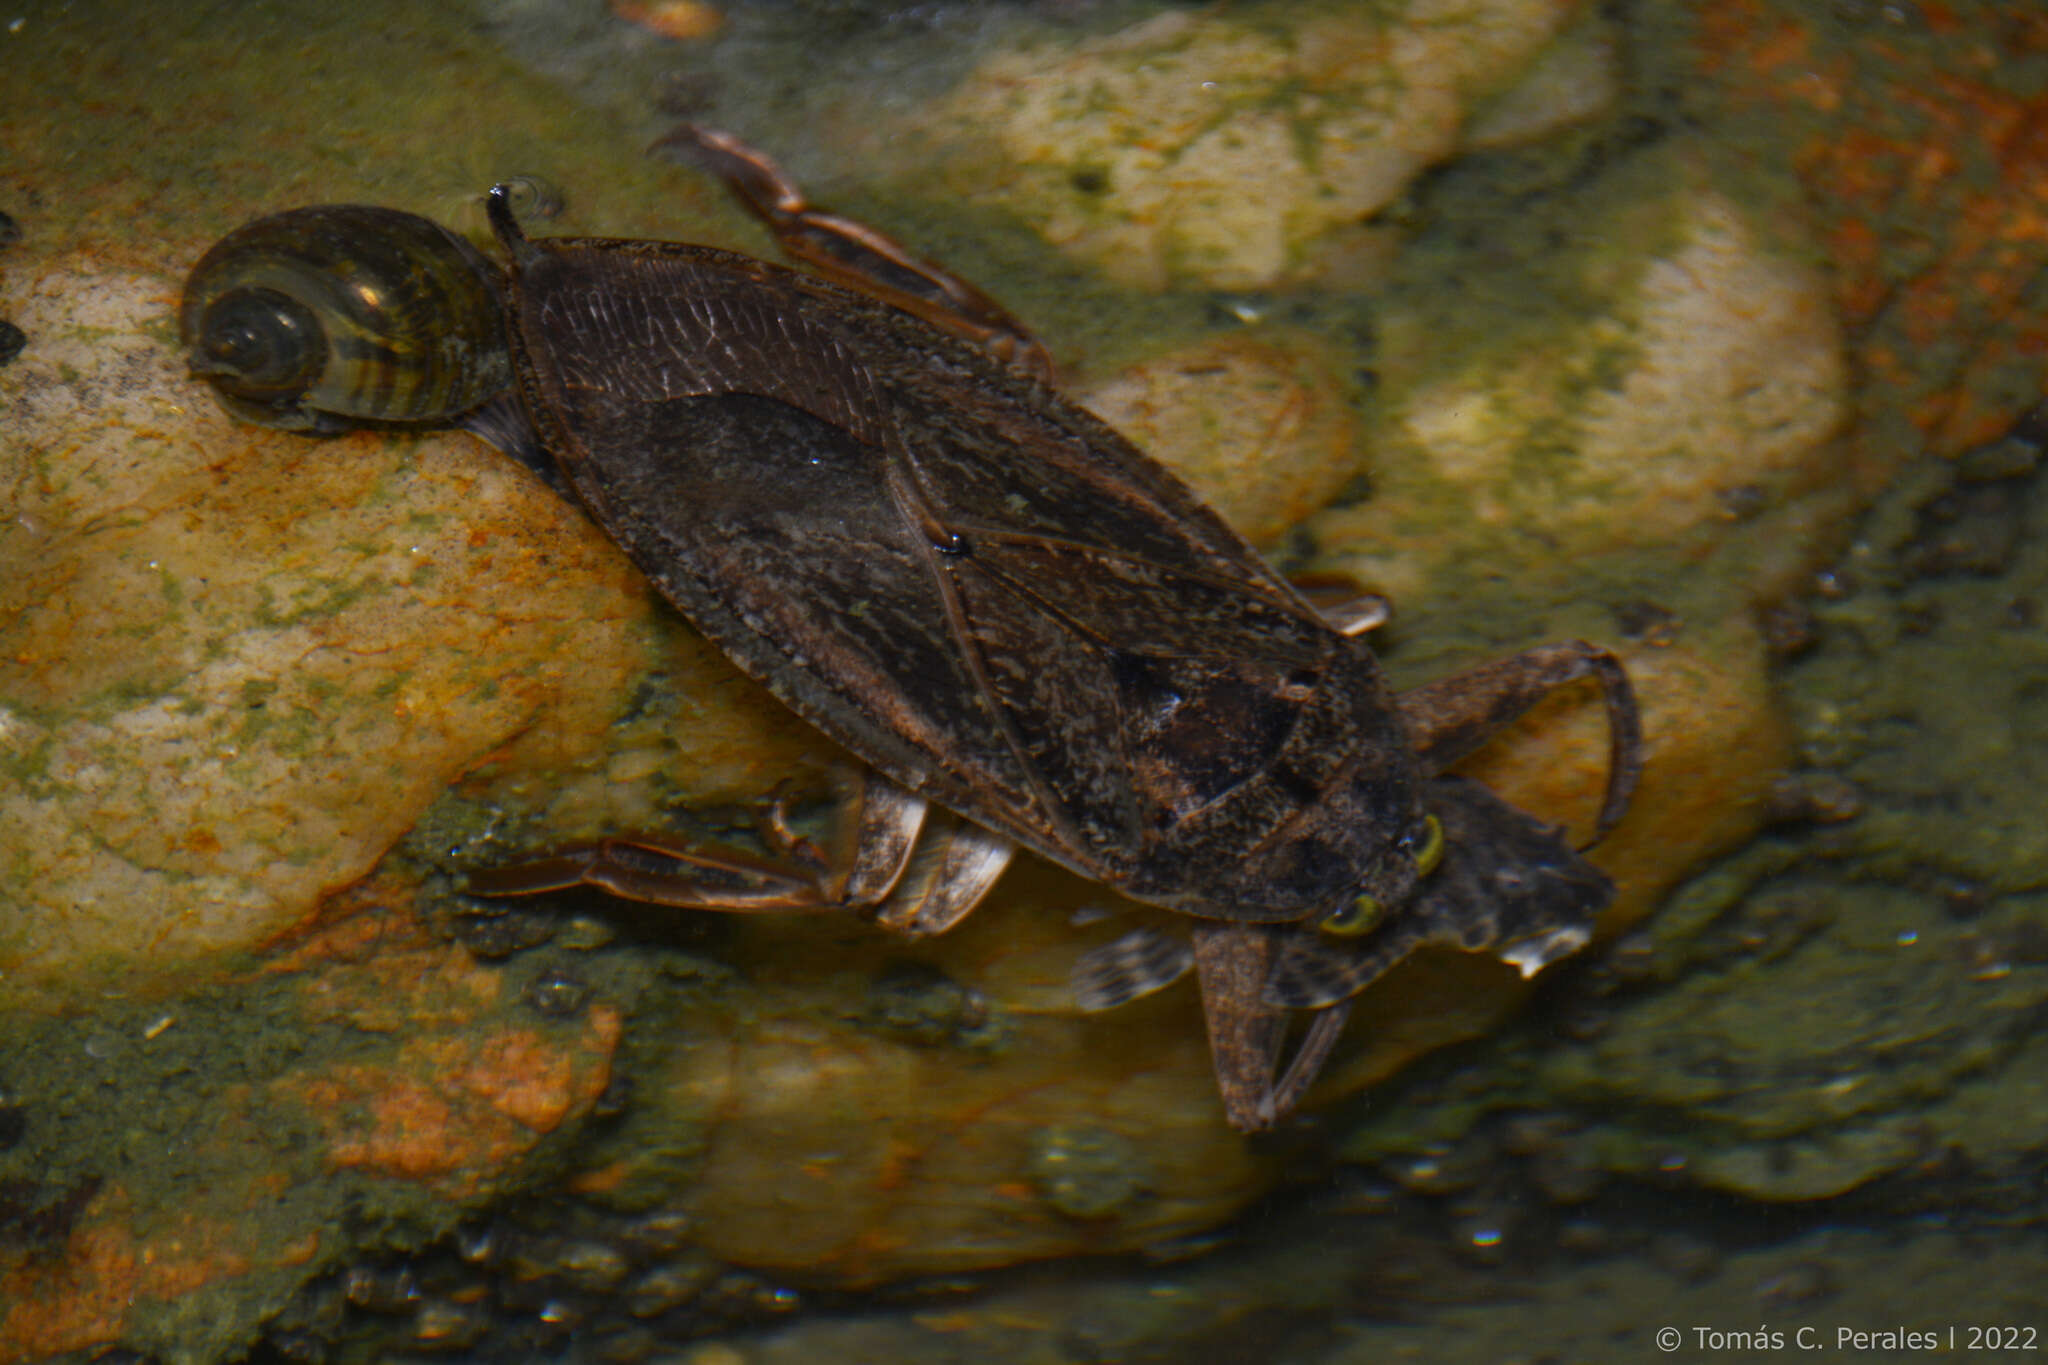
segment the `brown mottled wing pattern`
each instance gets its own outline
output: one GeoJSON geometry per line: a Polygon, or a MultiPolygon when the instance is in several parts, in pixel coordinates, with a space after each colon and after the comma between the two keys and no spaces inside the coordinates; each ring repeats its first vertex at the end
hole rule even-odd
{"type": "Polygon", "coordinates": [[[1613,882],[1574,852],[1556,830],[1507,805],[1474,780],[1442,776],[1424,786],[1424,803],[1442,822],[1446,839],[1444,860],[1407,906],[1390,914],[1387,924],[1362,940],[1340,940],[1305,926],[1288,931],[1264,993],[1268,1004],[1310,1010],[1350,998],[1415,949],[1430,943],[1492,955],[1517,964],[1526,976],[1586,943],[1598,914],[1614,898],[1613,882]]]}
{"type": "Polygon", "coordinates": [[[677,607],[784,702],[895,780],[1094,878],[1123,883],[1196,847],[1222,862],[1237,853],[1202,822],[1222,820],[1248,845],[1345,759],[1324,741],[1360,710],[1387,709],[1370,657],[1323,625],[1245,543],[1171,475],[1098,421],[970,347],[857,295],[744,257],[667,243],[541,240],[516,277],[512,313],[525,403],[581,500],[677,607]],[[1287,791],[1262,779],[1284,768],[1287,791]]]}
{"type": "Polygon", "coordinates": [[[1069,984],[1079,1009],[1091,1012],[1108,1010],[1163,989],[1186,974],[1195,965],[1192,948],[1184,934],[1170,934],[1149,926],[1131,931],[1110,942],[1081,955],[1070,974],[1069,984]]]}

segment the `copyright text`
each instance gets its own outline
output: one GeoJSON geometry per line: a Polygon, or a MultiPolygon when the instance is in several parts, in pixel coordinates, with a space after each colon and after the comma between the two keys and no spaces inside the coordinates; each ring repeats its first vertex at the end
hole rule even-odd
{"type": "Polygon", "coordinates": [[[1655,1333],[1657,1348],[1668,1354],[1684,1349],[1715,1353],[1789,1350],[1850,1352],[1955,1351],[2037,1351],[2041,1336],[2034,1327],[1978,1326],[1949,1326],[1932,1328],[1825,1326],[1811,1325],[1779,1329],[1766,1325],[1748,1329],[1664,1326],[1655,1333]]]}

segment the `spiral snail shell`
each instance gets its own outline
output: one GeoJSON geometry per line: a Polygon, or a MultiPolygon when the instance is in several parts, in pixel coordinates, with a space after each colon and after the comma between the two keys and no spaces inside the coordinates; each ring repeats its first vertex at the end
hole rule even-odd
{"type": "Polygon", "coordinates": [[[226,407],[248,421],[294,430],[328,433],[371,422],[450,423],[508,388],[512,374],[502,315],[500,270],[467,242],[429,219],[396,210],[360,205],[330,205],[292,210],[250,222],[216,243],[197,263],[186,283],[179,319],[191,371],[213,383],[226,407]]]}

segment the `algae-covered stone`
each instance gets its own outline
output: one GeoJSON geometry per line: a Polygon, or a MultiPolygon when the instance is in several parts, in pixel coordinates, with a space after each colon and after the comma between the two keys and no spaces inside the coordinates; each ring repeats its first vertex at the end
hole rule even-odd
{"type": "Polygon", "coordinates": [[[1406,601],[1459,562],[1450,524],[1486,529],[1494,572],[1509,564],[1540,578],[1571,571],[1589,554],[1632,548],[1692,559],[1711,550],[1737,521],[1782,519],[1795,546],[1812,542],[1802,501],[1815,499],[1832,516],[1854,505],[1832,441],[1846,417],[1847,371],[1821,273],[1775,247],[1735,202],[1681,183],[1584,206],[1608,220],[1598,248],[1547,266],[1576,276],[1577,299],[1563,302],[1566,285],[1529,279],[1525,317],[1501,317],[1507,298],[1445,313],[1456,294],[1400,293],[1391,301],[1378,339],[1385,419],[1367,433],[1376,498],[1319,517],[1318,536],[1361,578],[1406,601]]]}
{"type": "Polygon", "coordinates": [[[1718,864],[1679,890],[1629,955],[1639,991],[1583,1007],[1598,1021],[1590,1039],[1536,1056],[1504,1056],[1489,1083],[1435,1114],[1383,1117],[1354,1134],[1352,1151],[1366,1159],[1457,1134],[1487,1107],[1564,1104],[1603,1118],[1586,1135],[1605,1168],[1778,1201],[1837,1197],[1898,1172],[1891,1199],[1949,1201],[1933,1182],[1960,1157],[1993,1204],[2000,1183],[2029,1178],[2048,1104],[2034,1022],[2048,997],[2039,805],[2024,732],[2030,713],[2022,692],[2039,672],[2040,638],[2012,608],[2048,592],[2048,554],[2038,530],[2048,518],[2048,489],[2027,464],[2004,457],[1988,482],[1966,482],[1947,465],[1925,465],[1874,508],[1837,583],[1860,584],[1819,605],[1819,639],[1779,676],[1814,772],[1852,784],[1857,800],[1842,818],[1778,832],[1718,864]]]}
{"type": "Polygon", "coordinates": [[[1716,1148],[1689,1162],[1687,1172],[1698,1184],[1774,1202],[1837,1197],[1926,1154],[1929,1146],[1925,1129],[1903,1117],[1874,1125],[1827,1130],[1809,1137],[1768,1144],[1749,1144],[1716,1148]]]}
{"type": "Polygon", "coordinates": [[[1953,921],[1926,894],[1808,876],[1779,879],[1750,894],[1739,912],[1715,925],[1693,950],[1713,963],[1614,1014],[1600,1039],[1556,1053],[1541,1065],[1545,1092],[1600,1112],[1620,1103],[1664,1117],[1638,1130],[1604,1124],[1595,1141],[1611,1168],[1641,1174],[1655,1169],[1761,1200],[1801,1200],[1835,1196],[1945,1151],[1965,1151],[1987,1173],[2009,1168],[2032,1146],[2045,1101],[2032,1081],[2027,1022],[2048,998],[2048,969],[2036,963],[1988,965],[1974,946],[1984,939],[2039,931],[2024,907],[1993,911],[1973,927],[1953,921]]]}
{"type": "Polygon", "coordinates": [[[1886,1112],[1941,1095],[1961,1078],[1997,1063],[2018,1044],[2031,1010],[2048,997],[2048,971],[2030,969],[1987,980],[1958,947],[1964,930],[1923,893],[1844,884],[1819,877],[1789,877],[1753,891],[1734,920],[1712,931],[1726,958],[1714,969],[1697,969],[1661,993],[1632,1005],[1599,1040],[1557,1053],[1546,1072],[1561,1094],[1593,1102],[1619,1098],[1676,1109],[1746,1137],[1780,1137],[1886,1112]]]}
{"type": "MultiPolygon", "coordinates": [[[[758,796],[831,754],[693,638],[578,513],[468,437],[301,439],[231,425],[182,373],[167,323],[182,269],[234,219],[325,196],[420,204],[428,186],[475,188],[530,149],[554,149],[591,231],[693,238],[707,184],[589,140],[589,120],[423,15],[421,105],[395,111],[354,81],[308,82],[296,124],[221,112],[280,105],[247,71],[200,92],[210,127],[198,143],[127,113],[118,140],[43,93],[2,121],[64,239],[10,252],[1,309],[30,339],[1,377],[0,481],[16,500],[0,539],[0,839],[8,1025],[39,1041],[4,1079],[33,1137],[13,1150],[61,1235],[0,1271],[0,1308],[13,1341],[233,1351],[288,1287],[372,1236],[334,1209],[389,1215],[401,1244],[558,1170],[589,1209],[689,1223],[673,1275],[571,1244],[560,1273],[666,1313],[734,1262],[809,1284],[848,1286],[1073,1253],[1183,1248],[1273,1185],[1287,1159],[1223,1125],[1192,982],[1106,1015],[1082,1016],[1066,984],[1075,957],[1137,924],[1186,927],[1025,860],[956,934],[909,947],[845,917],[704,919],[581,902],[617,932],[563,931],[544,904],[452,930],[455,901],[423,868],[667,821],[683,808],[758,796]],[[141,1124],[148,1174],[96,1192],[45,1137],[141,1124]],[[72,1067],[67,1020],[40,1005],[144,992],[76,1026],[116,1064],[72,1067]],[[87,130],[151,159],[78,171],[87,130]],[[187,1115],[226,1121],[224,1144],[188,1159],[187,1115]],[[42,1135],[74,1083],[106,1092],[42,1135]],[[270,1200],[291,1214],[252,1229],[228,1225],[270,1200]],[[124,237],[141,188],[171,186],[124,237]],[[234,1018],[276,1020],[254,1053],[234,1018]]],[[[1315,298],[1276,329],[1173,342],[1098,393],[1101,403],[1261,539],[1341,494],[1289,552],[1365,574],[1399,598],[1386,653],[1403,684],[1547,638],[1619,639],[1647,706],[1652,763],[1635,812],[1600,855],[1625,881],[1628,915],[1685,864],[1746,829],[1780,750],[1749,594],[1809,563],[1861,488],[1824,486],[1840,369],[1807,265],[1736,188],[1679,177],[1611,189],[1565,199],[1573,286],[1533,311],[1472,291],[1497,254],[1522,272],[1543,236],[1472,214],[1391,263],[1386,298],[1315,298]]],[[[1428,164],[1586,114],[1573,87],[1614,60],[1580,4],[1429,2],[1370,7],[1220,9],[990,58],[953,98],[950,133],[995,157],[934,160],[933,185],[1036,214],[1083,256],[1139,278],[1256,285],[1295,279],[1428,164]]],[[[1947,1105],[1986,1152],[2020,1132],[1987,1098],[2037,997],[2022,916],[2008,906],[1925,953],[1855,937],[1850,913],[1702,921],[1769,952],[1703,955],[1693,994],[1610,1013],[1608,1035],[1541,1072],[1551,1092],[1719,1127],[1691,1158],[1702,1177],[1776,1197],[1834,1189],[1899,1159],[1897,1105],[1947,1105]],[[1782,994],[1837,1000],[1852,1031],[1795,1036],[1782,994]],[[1665,1045],[1708,1064],[1659,1071],[1665,1045]]],[[[1434,1046],[1494,1029],[1525,989],[1501,964],[1434,952],[1369,991],[1314,1106],[1356,1093],[1434,1046]]],[[[1476,769],[1518,803],[1584,829],[1607,757],[1596,705],[1575,693],[1536,713],[1476,769]]],[[[1877,688],[1869,703],[1803,713],[1805,736],[1878,790],[1876,830],[1922,795],[1894,772],[1877,688]]],[[[182,82],[208,67],[87,26],[32,66],[122,85],[157,63],[182,82]]],[[[355,55],[328,17],[282,12],[237,37],[270,73],[293,51],[355,55]]],[[[2008,792],[2007,817],[1941,827],[1964,866],[2032,871],[2026,847],[1969,845],[2022,819],[2008,792]]],[[[1647,1147],[1589,1128],[1588,1149],[1639,1170],[1647,1147]]]]}
{"type": "Polygon", "coordinates": [[[1030,1160],[1030,1174],[1048,1203],[1061,1212],[1076,1218],[1097,1218],[1110,1215],[1139,1195],[1146,1179],[1143,1150],[1115,1132],[1093,1125],[1056,1125],[1040,1133],[1030,1160]]]}
{"type": "Polygon", "coordinates": [[[1935,879],[1974,899],[2048,889],[2048,820],[2042,820],[2040,754],[2048,738],[2048,703],[2041,686],[2048,657],[2032,604],[2048,599],[2048,490],[2039,472],[1961,482],[1946,463],[1929,462],[1912,470],[1874,516],[1838,579],[1849,590],[1815,608],[1820,641],[1788,670],[1788,707],[1803,762],[1851,781],[1861,797],[1861,815],[1834,834],[1830,842],[1892,880],[1935,879]]]}
{"type": "MultiPolygon", "coordinates": [[[[1422,169],[1455,153],[1474,106],[1509,89],[1579,8],[1568,0],[1403,0],[1391,5],[1297,7],[1274,5],[1163,14],[1111,34],[994,53],[905,133],[922,146],[939,129],[935,158],[917,166],[969,201],[998,204],[1031,222],[1045,239],[1125,282],[1151,288],[1178,281],[1228,288],[1262,287],[1306,273],[1326,238],[1391,203],[1422,169]]],[[[1495,138],[1527,137],[1586,113],[1580,84],[1564,99],[1562,85],[1533,85],[1492,125],[1495,138]]]]}
{"type": "Polygon", "coordinates": [[[254,975],[185,992],[171,1001],[107,1001],[89,1018],[8,1013],[7,1083],[23,1129],[0,1153],[0,1180],[10,1213],[37,1212],[0,1243],[0,1362],[35,1360],[123,1341],[171,1360],[235,1358],[300,1284],[355,1255],[367,1225],[390,1247],[416,1246],[532,1178],[548,1138],[576,1127],[608,1083],[632,976],[606,973],[603,994],[573,1016],[546,1016],[525,1005],[515,980],[537,964],[489,967],[422,930],[397,886],[363,898],[370,908],[302,942],[254,975]]]}

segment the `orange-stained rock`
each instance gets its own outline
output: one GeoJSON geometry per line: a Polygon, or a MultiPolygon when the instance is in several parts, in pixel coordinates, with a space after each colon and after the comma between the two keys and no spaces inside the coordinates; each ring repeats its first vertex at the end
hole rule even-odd
{"type": "Polygon", "coordinates": [[[618,1007],[594,1002],[577,1021],[545,1030],[530,1024],[520,1001],[506,996],[503,969],[480,962],[465,947],[427,935],[403,903],[394,898],[330,924],[264,965],[265,974],[289,972],[308,1026],[337,1026],[396,1039],[374,1058],[292,1071],[271,1081],[275,1097],[307,1106],[326,1134],[330,1163],[427,1182],[444,1197],[467,1198],[502,1181],[537,1141],[587,1110],[610,1080],[612,1058],[624,1026],[618,1007]]]}
{"type": "Polygon", "coordinates": [[[592,1009],[584,1036],[567,1048],[552,1045],[527,1028],[407,1040],[387,1065],[351,1064],[278,1082],[279,1093],[308,1105],[328,1129],[332,1164],[425,1182],[451,1197],[473,1197],[537,1142],[594,1101],[610,1078],[609,1058],[621,1030],[621,1016],[612,1008],[592,1009]]]}
{"type": "Polygon", "coordinates": [[[678,41],[697,41],[711,38],[722,28],[724,17],[720,8],[701,0],[611,0],[610,9],[619,18],[662,37],[678,41]]]}
{"type": "Polygon", "coordinates": [[[49,1080],[10,1073],[31,1118],[22,1156],[40,1157],[6,1195],[32,1209],[61,1209],[105,1170],[107,1131],[117,1132],[122,1184],[101,1189],[79,1208],[26,1222],[27,1241],[0,1246],[0,1363],[116,1341],[152,1341],[157,1303],[177,1299],[207,1327],[181,1345],[210,1360],[243,1349],[256,1322],[277,1308],[295,1285],[353,1252],[348,1210],[367,1204],[436,1227],[531,1178],[528,1159],[543,1139],[581,1120],[609,1081],[624,1022],[620,1007],[598,999],[569,1018],[542,1018],[491,967],[424,931],[399,895],[383,903],[358,903],[258,969],[171,1004],[134,1042],[97,1032],[109,1071],[126,1077],[133,1093],[92,1079],[61,1108],[42,1101],[49,1080]],[[172,1127],[147,1110],[163,1084],[181,1113],[172,1127]],[[155,1060],[161,1048],[175,1048],[175,1063],[155,1060]]]}
{"type": "Polygon", "coordinates": [[[1865,380],[1858,393],[1871,455],[1893,468],[1916,452],[1891,436],[1893,422],[1910,423],[1937,453],[1951,456],[2003,435],[2017,414],[2048,394],[2048,317],[2039,306],[2037,281],[2048,260],[2048,97],[2037,80],[2009,76],[2037,62],[2044,40],[2039,16],[1995,6],[1934,7],[1908,43],[1884,26],[1826,23],[1787,0],[1717,0],[1701,6],[1696,42],[1701,67],[1724,85],[1737,112],[1768,122],[1774,138],[1793,141],[1792,158],[1831,265],[1834,292],[1865,380]]]}
{"type": "MultiPolygon", "coordinates": [[[[0,1365],[10,1365],[115,1342],[138,1303],[158,1305],[190,1295],[208,1285],[246,1275],[252,1269],[246,1227],[189,1213],[137,1210],[120,1187],[108,1187],[93,1198],[55,1255],[23,1256],[11,1250],[0,1253],[0,1365]]],[[[274,1250],[274,1264],[287,1265],[306,1258],[301,1247],[274,1250]]]]}
{"type": "Polygon", "coordinates": [[[27,267],[9,271],[0,308],[40,341],[0,374],[10,428],[0,447],[0,483],[17,491],[0,550],[0,755],[20,777],[0,788],[0,863],[22,900],[0,929],[0,968],[14,988],[77,992],[82,964],[130,960],[140,983],[179,976],[208,954],[265,942],[300,922],[320,895],[359,878],[456,778],[488,796],[535,788],[565,828],[645,823],[644,788],[606,780],[624,767],[661,772],[710,799],[762,791],[798,762],[786,718],[699,640],[674,630],[622,554],[542,485],[465,435],[397,442],[371,435],[316,442],[232,422],[183,370],[156,324],[177,297],[171,277],[27,267]],[[630,683],[656,663],[699,708],[718,708],[718,723],[636,731],[607,732],[630,683]]]}

